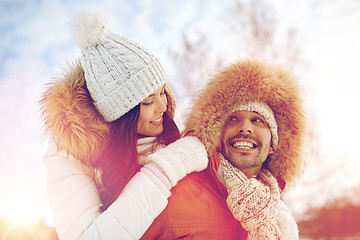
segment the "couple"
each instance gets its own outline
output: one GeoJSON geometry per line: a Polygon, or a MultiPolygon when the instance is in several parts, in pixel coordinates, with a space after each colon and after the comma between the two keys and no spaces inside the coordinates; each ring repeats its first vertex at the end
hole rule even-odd
{"type": "Polygon", "coordinates": [[[108,30],[105,15],[87,10],[76,15],[72,23],[72,33],[76,42],[82,50],[81,62],[77,62],[60,78],[50,84],[45,92],[41,101],[44,123],[51,140],[44,158],[46,168],[49,200],[59,239],[279,239],[298,239],[297,225],[279,196],[286,183],[291,183],[301,170],[303,162],[302,154],[305,131],[303,110],[298,86],[290,74],[281,68],[258,61],[242,61],[228,67],[213,77],[197,98],[186,122],[182,136],[173,120],[174,108],[174,99],[166,83],[166,77],[159,60],[141,46],[108,30]]]}

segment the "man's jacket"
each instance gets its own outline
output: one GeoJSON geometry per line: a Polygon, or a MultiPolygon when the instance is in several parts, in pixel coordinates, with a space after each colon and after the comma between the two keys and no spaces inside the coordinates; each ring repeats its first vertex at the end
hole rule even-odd
{"type": "Polygon", "coordinates": [[[219,240],[246,239],[247,235],[246,231],[242,228],[240,224],[233,216],[226,204],[227,190],[217,177],[216,172],[219,165],[219,159],[212,157],[207,169],[201,172],[194,172],[182,179],[172,190],[172,195],[169,199],[168,205],[165,209],[155,220],[151,226],[141,239],[174,239],[219,240]]]}

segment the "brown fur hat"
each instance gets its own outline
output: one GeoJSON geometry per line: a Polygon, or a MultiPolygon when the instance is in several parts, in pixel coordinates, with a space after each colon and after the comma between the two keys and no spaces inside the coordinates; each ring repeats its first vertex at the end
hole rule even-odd
{"type": "Polygon", "coordinates": [[[287,183],[292,182],[302,171],[304,162],[303,155],[304,140],[306,133],[304,111],[299,86],[290,73],[280,67],[271,65],[257,60],[247,60],[239,62],[228,67],[213,77],[197,98],[185,124],[185,132],[193,131],[194,135],[199,137],[204,144],[210,155],[220,144],[221,136],[225,121],[231,113],[236,105],[243,101],[255,100],[267,103],[274,113],[278,128],[279,143],[273,154],[269,156],[264,165],[271,171],[274,176],[283,178],[287,183]]]}
{"type": "MultiPolygon", "coordinates": [[[[83,69],[79,61],[69,67],[63,75],[49,84],[40,101],[42,118],[44,123],[46,133],[49,134],[56,143],[59,149],[64,149],[70,154],[84,163],[88,165],[94,163],[98,158],[104,149],[108,140],[111,123],[105,121],[101,114],[97,111],[87,88],[83,69]]],[[[173,96],[170,90],[166,85],[165,91],[172,100],[173,105],[168,108],[173,117],[175,106],[173,96]]]]}

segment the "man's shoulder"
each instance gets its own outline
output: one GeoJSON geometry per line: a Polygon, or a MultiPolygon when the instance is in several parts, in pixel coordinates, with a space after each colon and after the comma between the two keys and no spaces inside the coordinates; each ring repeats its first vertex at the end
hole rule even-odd
{"type": "Polygon", "coordinates": [[[182,212],[191,216],[206,212],[213,211],[228,212],[226,201],[226,196],[220,190],[218,185],[216,181],[217,177],[212,175],[211,171],[205,170],[201,172],[194,172],[188,175],[177,184],[172,190],[172,194],[169,199],[169,204],[168,204],[170,211],[182,212]],[[209,210],[210,207],[213,210],[209,210]]]}
{"type": "Polygon", "coordinates": [[[226,197],[219,190],[216,181],[216,175],[213,175],[211,171],[205,171],[191,173],[184,178],[171,190],[172,194],[169,199],[166,209],[160,214],[146,234],[147,239],[156,239],[163,239],[194,238],[196,235],[196,239],[225,239],[238,239],[243,230],[239,222],[234,219],[226,204],[226,197]]]}
{"type": "Polygon", "coordinates": [[[187,192],[192,193],[193,191],[198,192],[198,191],[202,192],[207,190],[207,191],[216,189],[217,187],[215,180],[216,176],[212,175],[211,171],[208,170],[210,169],[206,169],[200,172],[193,172],[184,177],[183,179],[179,181],[175,187],[171,190],[172,192],[172,196],[177,195],[180,191],[182,195],[187,192]]]}

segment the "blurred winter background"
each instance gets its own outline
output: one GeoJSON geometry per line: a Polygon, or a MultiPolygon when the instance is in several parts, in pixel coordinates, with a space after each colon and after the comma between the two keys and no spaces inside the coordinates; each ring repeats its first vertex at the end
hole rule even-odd
{"type": "Polygon", "coordinates": [[[360,150],[359,143],[360,129],[358,107],[360,100],[359,66],[360,46],[360,0],[221,0],[105,0],[101,1],[39,0],[0,0],[0,219],[0,239],[56,239],[45,189],[45,174],[42,159],[47,146],[40,120],[38,102],[47,82],[61,74],[63,68],[77,59],[81,53],[71,38],[69,23],[72,16],[84,8],[90,8],[103,11],[110,15],[112,32],[120,33],[142,44],[161,59],[169,77],[169,82],[176,95],[177,104],[176,121],[181,125],[194,97],[212,75],[220,68],[234,61],[250,57],[259,57],[287,66],[297,77],[302,87],[310,129],[307,147],[307,165],[303,177],[285,192],[284,199],[298,221],[302,239],[360,239],[360,173],[360,150]]]}

